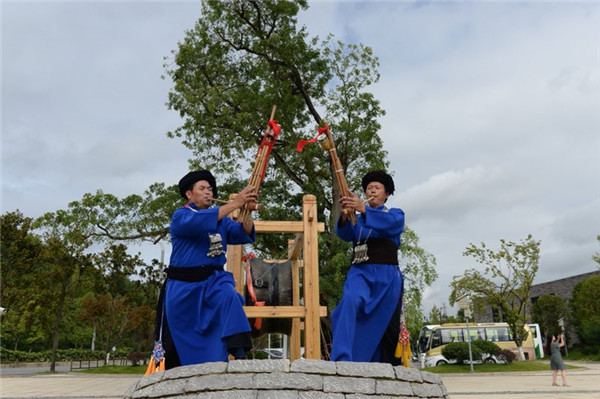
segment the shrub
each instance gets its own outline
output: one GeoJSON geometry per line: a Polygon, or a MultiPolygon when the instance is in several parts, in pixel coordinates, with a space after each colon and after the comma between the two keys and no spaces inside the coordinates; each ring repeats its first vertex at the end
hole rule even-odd
{"type": "Polygon", "coordinates": [[[479,339],[479,340],[472,341],[472,346],[475,346],[479,348],[483,355],[488,355],[484,357],[489,357],[489,355],[492,355],[496,356],[501,352],[501,348],[496,344],[490,341],[483,340],[479,339]]]}
{"type": "MultiPolygon", "coordinates": [[[[0,361],[3,363],[23,363],[46,362],[51,361],[51,351],[35,352],[28,352],[8,350],[0,347],[0,361]]],[[[59,349],[57,352],[57,361],[86,360],[101,360],[105,358],[105,355],[103,351],[93,351],[85,349],[59,349]]]]}
{"type": "MultiPolygon", "coordinates": [[[[459,363],[464,363],[469,361],[469,354],[468,343],[464,342],[457,342],[455,343],[450,343],[443,347],[442,354],[446,359],[451,360],[455,360],[459,363]]],[[[476,345],[471,345],[472,357],[474,361],[482,358],[482,352],[476,345]]]]}
{"type": "Polygon", "coordinates": [[[504,349],[500,351],[500,352],[497,356],[499,360],[503,360],[507,363],[512,363],[516,358],[516,354],[508,349],[504,349]]]}

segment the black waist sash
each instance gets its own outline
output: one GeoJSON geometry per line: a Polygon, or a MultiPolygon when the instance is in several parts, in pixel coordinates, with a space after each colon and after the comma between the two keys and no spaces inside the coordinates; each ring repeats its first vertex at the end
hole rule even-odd
{"type": "Polygon", "coordinates": [[[207,266],[185,267],[177,267],[169,266],[165,271],[167,275],[167,279],[182,281],[187,282],[201,282],[207,279],[216,271],[220,270],[224,270],[224,266],[207,266]]]}
{"type": "MultiPolygon", "coordinates": [[[[396,244],[388,239],[382,238],[370,238],[366,240],[368,260],[362,263],[375,264],[398,265],[398,257],[396,244]]],[[[362,244],[366,243],[362,241],[355,244],[355,245],[362,244]]]]}

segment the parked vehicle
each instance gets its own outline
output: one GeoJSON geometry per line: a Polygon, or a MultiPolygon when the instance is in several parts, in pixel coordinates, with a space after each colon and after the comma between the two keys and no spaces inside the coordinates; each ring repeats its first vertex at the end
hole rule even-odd
{"type": "Polygon", "coordinates": [[[279,348],[265,348],[261,349],[261,351],[267,354],[269,359],[282,359],[284,355],[284,353],[283,349],[279,348]]]}
{"type": "MultiPolygon", "coordinates": [[[[421,328],[418,340],[418,351],[424,362],[425,367],[429,367],[452,363],[442,355],[442,348],[452,342],[466,342],[481,339],[493,342],[503,349],[507,349],[514,352],[518,350],[507,323],[470,323],[468,334],[465,322],[456,324],[427,325],[421,328]]],[[[523,342],[523,349],[527,356],[533,360],[538,356],[538,351],[543,356],[540,330],[537,324],[526,325],[526,331],[531,332],[523,342]]],[[[503,363],[506,359],[489,354],[484,354],[481,359],[473,359],[474,363],[503,363]]]]}

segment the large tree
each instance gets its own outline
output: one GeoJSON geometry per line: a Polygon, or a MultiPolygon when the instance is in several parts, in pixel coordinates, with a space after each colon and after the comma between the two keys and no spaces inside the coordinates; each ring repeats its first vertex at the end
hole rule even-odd
{"type": "Polygon", "coordinates": [[[50,371],[55,371],[60,334],[65,315],[65,308],[69,302],[77,294],[82,274],[91,267],[90,255],[84,251],[92,244],[85,236],[80,227],[83,222],[70,212],[61,210],[54,213],[49,213],[37,219],[33,225],[39,230],[44,243],[44,249],[42,259],[42,272],[35,277],[42,280],[44,284],[37,284],[39,292],[43,293],[44,298],[41,302],[52,318],[52,346],[50,371]]]}
{"type": "Polygon", "coordinates": [[[532,314],[533,320],[539,324],[543,335],[552,335],[559,334],[562,330],[559,324],[559,320],[567,317],[568,313],[568,309],[567,302],[562,298],[554,295],[544,294],[537,299],[533,305],[532,310],[532,314]]]}
{"type": "Polygon", "coordinates": [[[582,342],[588,345],[595,345],[597,348],[600,341],[600,276],[596,275],[591,277],[584,281],[579,283],[573,288],[572,296],[570,303],[572,319],[582,342]]]}
{"type": "MultiPolygon", "coordinates": [[[[324,40],[310,38],[305,27],[298,27],[296,15],[308,6],[306,1],[260,1],[238,0],[227,2],[209,0],[203,2],[202,17],[186,35],[166,67],[168,75],[175,81],[167,103],[184,118],[184,123],[169,135],[180,139],[195,155],[191,163],[195,167],[205,167],[234,176],[230,181],[243,180],[239,172],[244,165],[249,165],[261,139],[272,103],[277,105],[277,118],[284,129],[271,154],[272,166],[261,192],[262,199],[270,207],[261,217],[283,220],[297,219],[301,204],[301,193],[311,193],[317,196],[320,212],[319,219],[326,222],[327,235],[320,240],[321,284],[324,300],[331,307],[338,301],[344,276],[349,263],[348,246],[335,238],[332,227],[339,215],[339,189],[326,154],[317,146],[309,146],[301,153],[294,151],[298,140],[314,136],[318,125],[328,124],[332,126],[337,152],[351,190],[360,194],[360,177],[368,170],[388,167],[387,154],[377,133],[380,128],[378,118],[384,114],[377,99],[365,89],[379,80],[378,61],[370,48],[361,44],[345,44],[329,36],[324,40]]],[[[430,269],[432,256],[419,257],[418,250],[408,253],[407,275],[416,288],[407,290],[407,301],[419,309],[423,284],[430,284],[436,276],[430,269]]],[[[261,237],[257,247],[268,255],[285,254],[286,242],[261,237]]],[[[419,247],[405,246],[406,250],[419,247]]]]}
{"type": "Polygon", "coordinates": [[[2,316],[1,329],[3,346],[11,346],[13,350],[18,350],[20,344],[25,343],[30,348],[36,345],[45,343],[44,327],[46,319],[42,298],[36,284],[43,247],[42,241],[32,232],[33,219],[24,216],[19,210],[3,214],[0,218],[0,225],[2,236],[0,243],[0,264],[2,275],[0,282],[0,305],[4,308],[2,316]]]}
{"type": "Polygon", "coordinates": [[[331,217],[336,218],[339,213],[336,190],[326,154],[317,147],[307,147],[303,154],[295,151],[297,140],[315,136],[317,125],[324,123],[319,108],[326,112],[326,119],[333,129],[338,153],[351,188],[358,191],[359,177],[368,169],[385,167],[388,163],[378,131],[380,126],[376,119],[384,113],[374,96],[364,90],[379,79],[377,71],[378,62],[371,49],[361,45],[346,46],[329,38],[325,42],[309,37],[305,27],[297,27],[296,16],[300,9],[308,7],[306,1],[259,1],[237,0],[228,2],[216,1],[203,1],[202,16],[180,44],[171,63],[167,64],[167,72],[175,84],[169,95],[169,107],[179,112],[184,119],[183,125],[169,134],[180,139],[195,154],[191,164],[235,175],[251,162],[263,134],[272,105],[277,104],[276,118],[283,127],[283,132],[271,154],[274,168],[270,169],[269,179],[281,182],[276,188],[286,194],[277,202],[281,208],[290,210],[289,217],[298,211],[300,205],[297,191],[317,195],[320,209],[333,210],[331,217]]]}
{"type": "Polygon", "coordinates": [[[463,295],[472,294],[483,299],[483,303],[498,308],[502,313],[503,318],[509,325],[514,341],[517,346],[522,359],[525,359],[521,343],[528,337],[525,328],[530,289],[539,267],[540,242],[533,239],[530,234],[528,237],[518,243],[500,240],[500,248],[496,250],[490,249],[482,242],[479,247],[471,243],[462,254],[473,258],[484,267],[483,273],[476,269],[469,269],[461,276],[454,276],[451,285],[450,304],[455,304],[463,295]]]}

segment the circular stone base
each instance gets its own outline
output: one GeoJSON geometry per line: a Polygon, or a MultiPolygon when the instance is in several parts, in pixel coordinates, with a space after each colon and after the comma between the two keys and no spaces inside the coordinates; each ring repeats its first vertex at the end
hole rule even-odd
{"type": "Polygon", "coordinates": [[[242,399],[335,399],[448,398],[447,390],[438,375],[400,366],[394,367],[389,364],[380,363],[336,362],[302,359],[292,362],[285,360],[234,360],[230,362],[215,362],[176,368],[144,377],[130,387],[124,398],[129,399],[153,398],[242,399]]]}

